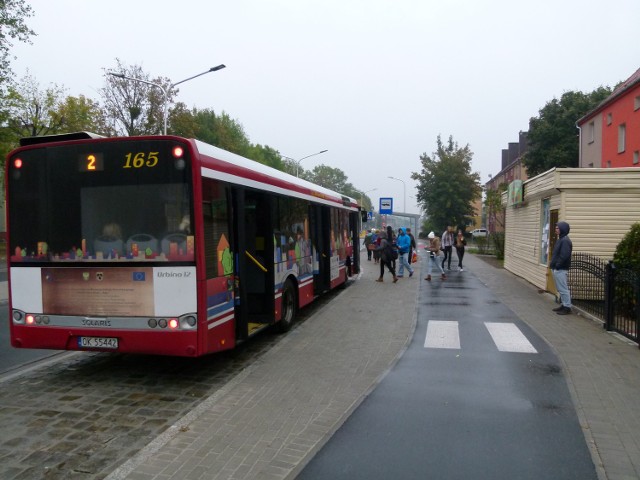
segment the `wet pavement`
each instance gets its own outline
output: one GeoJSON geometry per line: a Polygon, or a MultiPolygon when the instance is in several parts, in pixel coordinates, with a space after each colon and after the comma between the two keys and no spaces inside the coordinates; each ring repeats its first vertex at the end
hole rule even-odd
{"type": "MultiPolygon", "coordinates": [[[[420,272],[397,283],[376,283],[377,266],[364,260],[363,273],[353,284],[310,313],[308,318],[286,335],[269,337],[262,346],[253,341],[237,351],[189,362],[148,357],[83,354],[3,382],[0,394],[0,479],[58,478],[154,480],[195,478],[272,479],[295,478],[391,370],[408,347],[418,323],[417,293],[424,287],[420,272]]],[[[555,305],[553,298],[506,271],[487,264],[474,255],[465,256],[466,274],[475,276],[490,293],[516,317],[538,333],[557,356],[599,479],[623,480],[640,478],[640,409],[636,408],[640,393],[640,352],[636,345],[604,331],[599,323],[580,315],[560,317],[550,311],[555,305]]]]}

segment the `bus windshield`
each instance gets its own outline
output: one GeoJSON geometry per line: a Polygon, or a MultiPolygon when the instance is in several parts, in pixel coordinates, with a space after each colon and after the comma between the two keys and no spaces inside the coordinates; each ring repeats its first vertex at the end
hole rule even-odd
{"type": "Polygon", "coordinates": [[[194,262],[193,233],[190,220],[193,214],[191,196],[191,167],[186,145],[173,140],[112,141],[106,140],[88,143],[45,145],[19,151],[10,158],[7,172],[10,252],[12,266],[21,262],[128,261],[194,262]]]}

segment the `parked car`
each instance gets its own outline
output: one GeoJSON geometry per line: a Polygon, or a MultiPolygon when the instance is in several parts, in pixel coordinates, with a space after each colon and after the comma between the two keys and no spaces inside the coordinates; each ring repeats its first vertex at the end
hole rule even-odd
{"type": "Polygon", "coordinates": [[[472,238],[477,238],[481,237],[486,238],[488,234],[487,229],[481,228],[479,229],[474,229],[471,233],[472,238]]]}

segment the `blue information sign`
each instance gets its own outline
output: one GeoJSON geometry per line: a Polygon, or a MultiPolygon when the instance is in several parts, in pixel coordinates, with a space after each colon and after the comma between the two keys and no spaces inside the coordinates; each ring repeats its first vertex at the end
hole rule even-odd
{"type": "Polygon", "coordinates": [[[379,210],[380,214],[393,214],[393,198],[380,198],[380,206],[379,210]]]}

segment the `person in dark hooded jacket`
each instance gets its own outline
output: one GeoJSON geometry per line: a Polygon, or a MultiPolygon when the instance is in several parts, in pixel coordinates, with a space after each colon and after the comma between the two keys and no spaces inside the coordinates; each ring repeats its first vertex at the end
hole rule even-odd
{"type": "Polygon", "coordinates": [[[550,265],[555,285],[560,296],[561,306],[553,309],[558,315],[566,315],[571,313],[571,298],[567,280],[568,274],[571,264],[572,246],[572,242],[568,235],[571,228],[567,222],[561,221],[556,224],[556,233],[558,237],[553,250],[550,265]]]}

